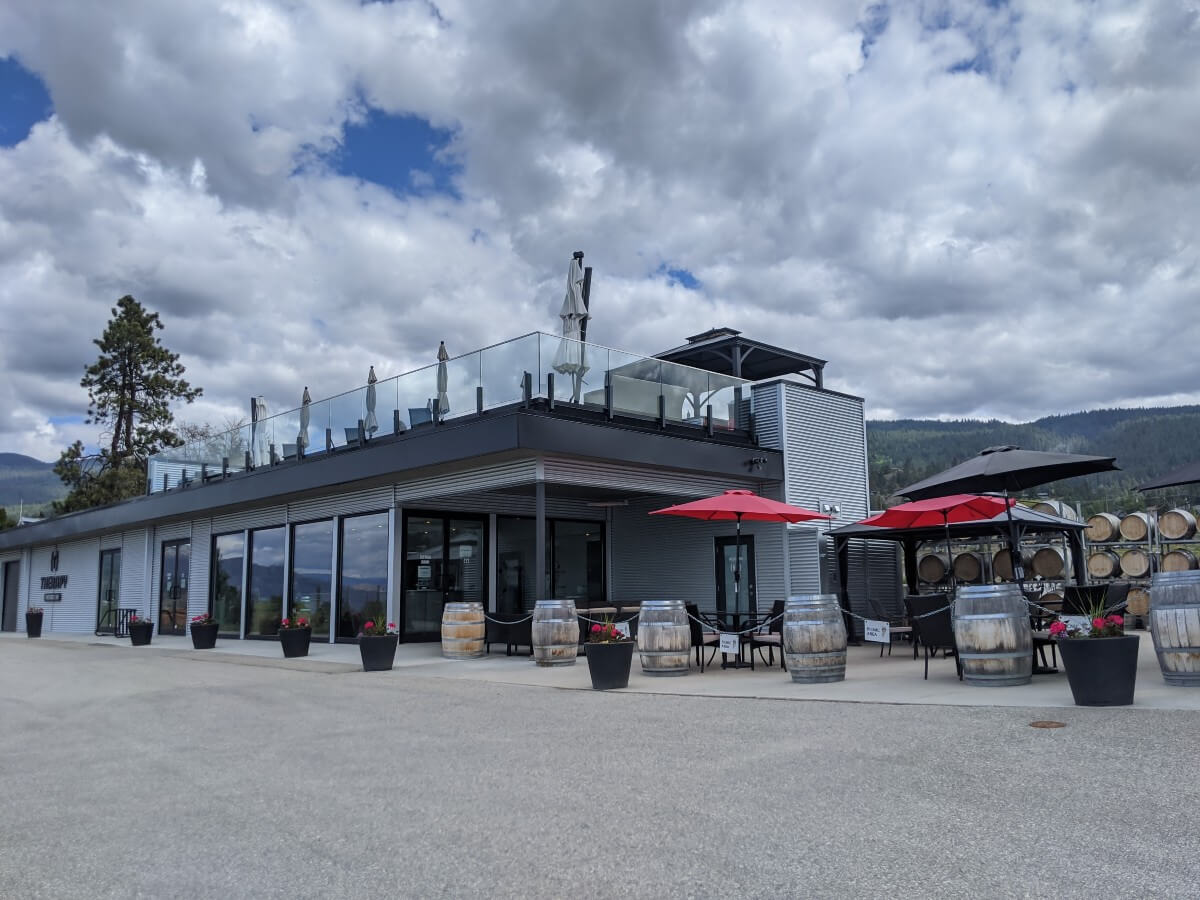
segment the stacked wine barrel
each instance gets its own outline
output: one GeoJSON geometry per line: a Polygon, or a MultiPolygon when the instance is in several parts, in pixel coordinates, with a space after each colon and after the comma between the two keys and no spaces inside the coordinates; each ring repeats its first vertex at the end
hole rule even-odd
{"type": "MultiPolygon", "coordinates": [[[[1197,514],[1189,509],[1174,508],[1155,517],[1151,512],[1135,511],[1121,517],[1105,511],[1088,518],[1086,534],[1091,548],[1087,562],[1088,574],[1097,580],[1123,578],[1145,583],[1159,572],[1169,573],[1190,571],[1200,568],[1200,546],[1179,546],[1197,543],[1197,514]]],[[[1148,590],[1136,584],[1130,590],[1127,609],[1134,615],[1145,615],[1149,600],[1148,590]]]]}

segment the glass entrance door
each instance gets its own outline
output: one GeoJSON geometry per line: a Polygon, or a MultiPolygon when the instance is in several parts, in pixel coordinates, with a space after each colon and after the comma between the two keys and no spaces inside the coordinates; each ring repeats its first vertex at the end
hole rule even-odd
{"type": "Polygon", "coordinates": [[[443,604],[453,601],[484,601],[486,597],[485,548],[486,523],[481,519],[415,513],[405,516],[404,579],[404,606],[401,618],[403,640],[408,641],[439,640],[443,604]]]}
{"type": "Polygon", "coordinates": [[[719,613],[747,615],[756,612],[756,598],[753,536],[743,534],[739,543],[735,537],[715,538],[716,548],[717,608],[719,613]],[[737,566],[740,546],[740,579],[734,579],[739,567],[737,566]]]}
{"type": "Polygon", "coordinates": [[[162,547],[162,561],[160,593],[159,635],[183,635],[186,631],[188,591],[188,578],[190,567],[190,540],[165,542],[162,547]]]}
{"type": "Polygon", "coordinates": [[[3,572],[3,585],[2,614],[0,614],[0,630],[7,631],[16,631],[17,623],[17,609],[19,598],[19,561],[13,561],[4,563],[3,572]]]}
{"type": "Polygon", "coordinates": [[[121,551],[117,549],[103,550],[100,555],[100,567],[98,605],[96,634],[114,634],[116,630],[117,610],[119,606],[119,594],[121,559],[121,551]]]}

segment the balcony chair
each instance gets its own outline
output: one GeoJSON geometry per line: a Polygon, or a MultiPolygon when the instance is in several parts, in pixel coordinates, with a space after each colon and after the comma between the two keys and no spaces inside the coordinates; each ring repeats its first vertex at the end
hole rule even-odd
{"type": "Polygon", "coordinates": [[[950,609],[943,609],[948,603],[946,594],[932,594],[907,596],[904,602],[917,637],[925,651],[925,667],[924,678],[928,680],[928,664],[931,656],[936,657],[936,652],[941,648],[944,657],[953,652],[959,681],[963,678],[961,662],[958,656],[950,609]]]}
{"type": "Polygon", "coordinates": [[[690,632],[691,647],[695,649],[697,662],[702,673],[706,665],[711,663],[719,648],[719,636],[716,631],[710,630],[719,627],[714,623],[710,623],[708,619],[701,616],[697,604],[685,604],[690,632]],[[706,664],[703,655],[703,650],[710,647],[712,651],[706,664]],[[711,628],[705,628],[702,622],[708,624],[711,628]]]}
{"type": "Polygon", "coordinates": [[[750,650],[751,657],[757,651],[761,658],[761,652],[764,648],[768,650],[768,656],[765,660],[769,666],[773,666],[773,654],[775,649],[779,649],[780,653],[781,668],[786,670],[782,647],[782,617],[785,604],[783,600],[778,600],[773,603],[768,617],[770,621],[765,630],[756,631],[749,636],[750,650]]]}

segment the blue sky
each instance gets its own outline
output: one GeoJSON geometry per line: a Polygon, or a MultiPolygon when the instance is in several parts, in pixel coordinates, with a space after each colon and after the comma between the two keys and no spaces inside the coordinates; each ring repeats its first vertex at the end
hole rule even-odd
{"type": "Polygon", "coordinates": [[[51,99],[42,81],[23,67],[14,58],[0,58],[0,146],[13,146],[24,140],[33,125],[49,117],[52,112],[51,99]]]}

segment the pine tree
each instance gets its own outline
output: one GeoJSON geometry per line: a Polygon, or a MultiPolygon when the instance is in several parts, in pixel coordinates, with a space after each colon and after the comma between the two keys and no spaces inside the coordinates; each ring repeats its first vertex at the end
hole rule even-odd
{"type": "Polygon", "coordinates": [[[88,390],[89,404],[87,423],[103,427],[103,445],[98,454],[89,455],[80,441],[63,452],[54,470],[71,490],[64,500],[55,502],[56,512],[67,512],[119,501],[145,492],[147,458],[156,452],[182,443],[173,428],[172,403],[181,400],[189,404],[202,393],[183,379],[184,369],[176,354],[162,346],[154,331],[164,328],[157,313],[149,312],[129,294],[119,300],[101,338],[94,341],[101,351],[97,362],[87,367],[80,385],[88,390]]]}

